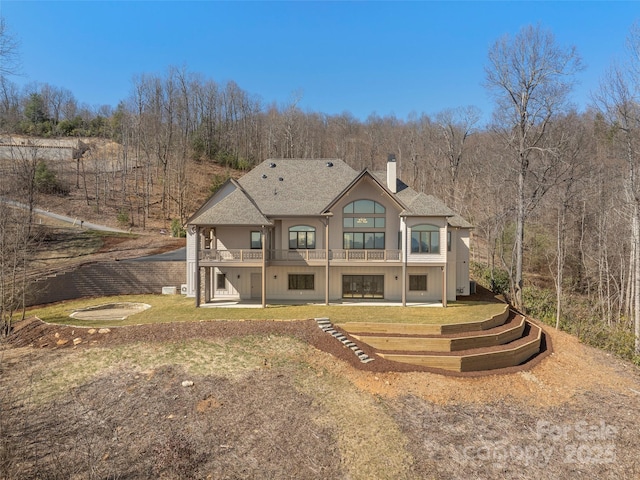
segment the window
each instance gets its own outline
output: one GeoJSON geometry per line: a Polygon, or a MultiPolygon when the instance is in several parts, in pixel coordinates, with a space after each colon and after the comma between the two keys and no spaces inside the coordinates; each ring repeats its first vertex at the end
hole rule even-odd
{"type": "Polygon", "coordinates": [[[384,229],[386,225],[386,220],[385,215],[386,211],[385,207],[381,204],[372,200],[357,200],[346,205],[343,209],[343,249],[385,249],[385,234],[384,229]]]}
{"type": "Polygon", "coordinates": [[[303,225],[301,226],[294,226],[289,229],[289,249],[315,249],[315,241],[316,233],[315,228],[303,225]]]}
{"type": "Polygon", "coordinates": [[[252,231],[251,234],[251,249],[261,249],[262,247],[262,236],[260,231],[252,231]]]}
{"type": "Polygon", "coordinates": [[[449,229],[447,232],[447,251],[450,252],[451,252],[452,240],[451,232],[449,229]]]}
{"type": "Polygon", "coordinates": [[[385,207],[379,203],[371,200],[357,200],[350,203],[344,207],[343,212],[345,214],[385,214],[385,207]]]}
{"type": "Polygon", "coordinates": [[[440,248],[439,244],[440,238],[440,231],[439,227],[432,225],[418,225],[411,228],[411,253],[433,253],[435,254],[440,253],[440,248]]]}
{"type": "Polygon", "coordinates": [[[343,249],[385,249],[385,236],[384,232],[343,232],[343,249]]]}
{"type": "Polygon", "coordinates": [[[288,290],[314,290],[315,287],[314,283],[314,274],[288,274],[288,290]]]}
{"type": "Polygon", "coordinates": [[[409,275],[409,291],[427,291],[427,275],[409,275]]]}
{"type": "Polygon", "coordinates": [[[216,277],[216,289],[219,290],[226,290],[226,274],[222,273],[218,273],[216,277]]]}

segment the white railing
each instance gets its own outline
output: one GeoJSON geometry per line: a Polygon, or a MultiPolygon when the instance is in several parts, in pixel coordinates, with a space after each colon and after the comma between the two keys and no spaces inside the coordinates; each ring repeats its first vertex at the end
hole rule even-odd
{"type": "Polygon", "coordinates": [[[379,262],[397,262],[401,260],[401,250],[365,250],[347,249],[345,250],[332,250],[332,260],[339,262],[340,261],[356,261],[379,262]]]}
{"type": "Polygon", "coordinates": [[[200,252],[199,259],[203,261],[226,262],[234,261],[237,262],[250,262],[261,261],[263,256],[262,254],[262,250],[250,249],[235,249],[231,250],[201,250],[200,252]]]}
{"type": "MultiPolygon", "coordinates": [[[[330,259],[334,263],[349,262],[401,262],[401,250],[373,250],[335,249],[329,251],[330,259]]],[[[232,250],[201,250],[199,258],[201,261],[224,262],[254,262],[262,260],[262,250],[244,249],[234,249],[232,250]]],[[[326,261],[326,251],[322,249],[313,249],[311,250],[269,250],[267,254],[270,261],[284,262],[315,262],[326,261]]]]}

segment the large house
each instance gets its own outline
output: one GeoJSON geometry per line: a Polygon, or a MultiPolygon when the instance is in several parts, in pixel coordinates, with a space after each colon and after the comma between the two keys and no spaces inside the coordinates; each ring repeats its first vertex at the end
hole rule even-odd
{"type": "Polygon", "coordinates": [[[261,301],[262,305],[280,301],[308,302],[381,301],[403,303],[440,303],[444,306],[461,295],[469,295],[469,238],[470,224],[432,196],[417,192],[396,178],[396,160],[390,156],[386,172],[356,171],[339,159],[268,159],[237,180],[230,179],[194,213],[187,223],[187,295],[195,297],[196,306],[218,300],[261,301]]]}

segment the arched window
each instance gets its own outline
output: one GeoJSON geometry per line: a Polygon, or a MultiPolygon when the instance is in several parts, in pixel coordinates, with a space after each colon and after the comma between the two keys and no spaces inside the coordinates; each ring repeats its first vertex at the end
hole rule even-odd
{"type": "Polygon", "coordinates": [[[315,249],[315,239],[316,231],[314,227],[303,225],[299,225],[297,226],[293,226],[289,228],[289,249],[315,249]]]}
{"type": "Polygon", "coordinates": [[[411,228],[411,253],[440,253],[440,228],[433,225],[423,224],[425,225],[417,225],[411,228]]]}
{"type": "Polygon", "coordinates": [[[385,232],[386,220],[385,215],[386,211],[383,205],[372,200],[362,199],[351,202],[343,208],[343,249],[385,249],[385,232]]]}

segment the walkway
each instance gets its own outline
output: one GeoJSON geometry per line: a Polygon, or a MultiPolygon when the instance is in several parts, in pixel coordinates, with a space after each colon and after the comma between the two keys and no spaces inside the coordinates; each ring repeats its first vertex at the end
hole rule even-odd
{"type": "MultiPolygon", "coordinates": [[[[54,213],[38,208],[34,208],[33,211],[39,215],[45,216],[59,221],[72,224],[74,226],[78,226],[83,229],[118,233],[129,233],[127,231],[83,221],[82,219],[70,217],[63,215],[54,213]]],[[[9,199],[0,196],[0,202],[25,210],[29,209],[28,205],[9,199]]]]}

